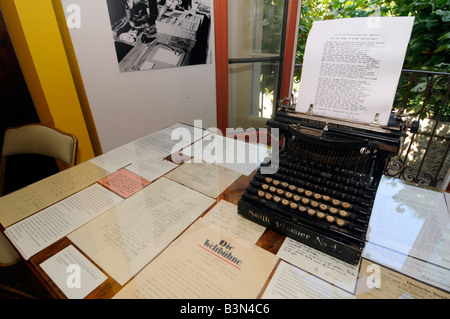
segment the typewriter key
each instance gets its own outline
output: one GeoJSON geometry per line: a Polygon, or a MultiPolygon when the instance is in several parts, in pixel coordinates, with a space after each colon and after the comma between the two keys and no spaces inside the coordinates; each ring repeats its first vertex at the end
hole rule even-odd
{"type": "Polygon", "coordinates": [[[285,196],[287,199],[291,199],[293,195],[291,194],[293,193],[287,192],[286,191],[285,196]]]}
{"type": "Polygon", "coordinates": [[[286,188],[290,185],[286,182],[282,182],[281,185],[283,188],[286,188]]]}
{"type": "Polygon", "coordinates": [[[330,201],[330,197],[325,195],[321,198],[326,202],[330,201]]]}
{"type": "Polygon", "coordinates": [[[309,216],[314,216],[316,212],[314,211],[316,210],[310,209],[309,208],[307,212],[309,216]]]}
{"type": "Polygon", "coordinates": [[[343,227],[345,225],[345,221],[343,219],[339,219],[339,217],[336,221],[337,225],[341,227],[343,227]]]}
{"type": "Polygon", "coordinates": [[[304,189],[302,188],[298,188],[297,191],[299,194],[303,194],[304,193],[304,189]]]}
{"type": "Polygon", "coordinates": [[[293,192],[297,189],[296,186],[292,185],[288,185],[290,186],[288,187],[291,192],[293,192]]]}
{"type": "Polygon", "coordinates": [[[265,197],[267,200],[271,200],[273,196],[271,195],[273,194],[267,193],[266,192],[265,197]]]}
{"type": "Polygon", "coordinates": [[[271,186],[269,189],[269,190],[271,193],[275,193],[277,189],[275,188],[277,187],[271,186]]]}
{"type": "Polygon", "coordinates": [[[277,189],[276,193],[281,196],[285,193],[284,192],[282,189],[277,189]]]}
{"type": "Polygon", "coordinates": [[[261,197],[261,198],[265,196],[265,192],[261,190],[258,190],[258,196],[261,197]]]}
{"type": "Polygon", "coordinates": [[[312,192],[308,190],[306,192],[305,190],[305,195],[309,197],[313,196],[312,195],[312,192]]]}
{"type": "Polygon", "coordinates": [[[338,206],[340,203],[340,201],[336,199],[333,199],[332,202],[333,205],[338,206]]]}
{"type": "Polygon", "coordinates": [[[265,179],[266,183],[270,184],[272,182],[272,178],[266,177],[265,179]]]}
{"type": "Polygon", "coordinates": [[[338,210],[336,208],[332,207],[330,207],[329,210],[331,214],[337,214],[338,210]]]}
{"type": "Polygon", "coordinates": [[[292,202],[290,204],[290,208],[295,209],[297,209],[298,205],[296,203],[292,202]]]}
{"type": "Polygon", "coordinates": [[[323,219],[325,216],[326,215],[322,212],[317,212],[317,216],[319,219],[323,219]]]}
{"type": "Polygon", "coordinates": [[[284,198],[281,202],[283,206],[285,206],[289,205],[289,201],[285,199],[284,198]]]}
{"type": "Polygon", "coordinates": [[[299,208],[299,211],[303,213],[307,211],[306,207],[300,205],[298,208],[299,208]]]}
{"type": "Polygon", "coordinates": [[[281,182],[277,180],[273,180],[273,184],[274,186],[278,186],[280,183],[281,182]]]}
{"type": "Polygon", "coordinates": [[[304,205],[308,205],[309,203],[309,199],[305,198],[301,198],[303,199],[301,200],[304,205]]]}
{"type": "Polygon", "coordinates": [[[269,185],[265,184],[261,184],[263,185],[261,186],[264,191],[267,191],[269,189],[269,185]]]}
{"type": "Polygon", "coordinates": [[[348,215],[349,215],[347,211],[341,210],[340,209],[339,214],[340,216],[344,218],[348,217],[348,215]]]}
{"type": "Polygon", "coordinates": [[[332,216],[328,215],[326,218],[327,222],[332,223],[334,222],[335,218],[332,216]]]}
{"type": "Polygon", "coordinates": [[[314,193],[314,197],[316,200],[320,200],[322,196],[320,194],[316,193],[315,195],[314,193]]]}
{"type": "Polygon", "coordinates": [[[345,202],[344,203],[343,201],[342,206],[344,209],[349,209],[351,206],[349,203],[345,202]]]}
{"type": "Polygon", "coordinates": [[[320,209],[324,211],[327,210],[328,206],[324,204],[320,204],[319,207],[320,209]]]}
{"type": "Polygon", "coordinates": [[[298,195],[294,195],[293,198],[293,199],[295,202],[299,202],[301,199],[302,198],[298,195]]]}
{"type": "Polygon", "coordinates": [[[275,196],[274,195],[273,200],[275,203],[279,203],[281,200],[281,198],[277,196],[275,196]]]}
{"type": "Polygon", "coordinates": [[[311,201],[311,205],[313,208],[317,208],[319,205],[319,203],[315,201],[311,201]]]}

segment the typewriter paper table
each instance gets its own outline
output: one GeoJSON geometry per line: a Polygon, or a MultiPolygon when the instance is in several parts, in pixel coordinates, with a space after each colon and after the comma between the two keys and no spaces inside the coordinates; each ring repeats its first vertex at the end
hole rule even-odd
{"type": "MultiPolygon", "coordinates": [[[[26,259],[26,264],[54,298],[131,298],[145,296],[171,298],[202,298],[201,291],[207,291],[216,298],[449,298],[450,285],[449,210],[443,194],[406,185],[398,180],[383,178],[376,198],[366,245],[360,264],[351,268],[329,256],[294,241],[237,215],[237,203],[253,177],[223,167],[200,176],[197,169],[189,176],[188,163],[176,164],[170,161],[170,152],[176,143],[170,140],[164,141],[170,131],[178,127],[192,128],[183,124],[176,124],[166,129],[128,144],[93,160],[84,168],[91,172],[94,164],[98,173],[95,181],[88,180],[71,188],[67,179],[64,197],[52,196],[54,202],[41,204],[40,198],[49,192],[49,186],[61,182],[58,176],[49,178],[43,183],[0,198],[0,220],[2,229],[26,259]],[[177,285],[175,280],[159,281],[152,275],[152,269],[172,278],[185,275],[183,271],[189,271],[198,280],[177,285]],[[240,288],[246,265],[261,265],[251,276],[244,293],[240,288]],[[202,187],[220,182],[222,189],[219,195],[212,192],[205,194],[194,188],[203,181],[202,187]],[[21,220],[13,221],[3,208],[4,202],[22,212],[21,220]],[[203,268],[176,267],[169,261],[174,259],[188,263],[201,264],[203,268]],[[185,183],[169,178],[181,166],[186,179],[185,183]],[[220,276],[203,275],[213,273],[217,266],[224,272],[220,276]],[[81,290],[77,288],[77,270],[82,274],[81,290]],[[45,229],[42,222],[51,217],[54,222],[45,229]],[[89,203],[91,210],[89,215],[80,212],[89,203]],[[28,198],[26,211],[18,198],[28,198]],[[172,291],[174,296],[160,295],[162,291],[172,291]],[[156,290],[148,291],[150,281],[156,290]],[[104,177],[110,177],[110,183],[105,183],[104,177]],[[33,250],[28,249],[31,240],[34,246],[33,250]],[[200,242],[195,245],[189,245],[199,238],[200,242]],[[50,231],[54,236],[44,238],[50,231]],[[219,291],[225,284],[228,288],[219,291]]],[[[81,172],[80,168],[74,166],[73,171],[81,172]]]]}

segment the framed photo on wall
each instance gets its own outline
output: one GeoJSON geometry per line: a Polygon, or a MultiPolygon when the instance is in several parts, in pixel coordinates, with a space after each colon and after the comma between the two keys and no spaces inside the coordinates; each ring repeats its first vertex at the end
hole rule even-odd
{"type": "Polygon", "coordinates": [[[196,65],[211,63],[210,43],[211,17],[212,0],[106,0],[111,25],[112,37],[115,47],[120,72],[128,72],[196,65]]]}

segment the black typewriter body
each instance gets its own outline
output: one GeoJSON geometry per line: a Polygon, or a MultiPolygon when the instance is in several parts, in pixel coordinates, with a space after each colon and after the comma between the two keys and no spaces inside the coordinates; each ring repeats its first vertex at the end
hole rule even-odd
{"type": "Polygon", "coordinates": [[[280,106],[274,118],[268,121],[267,125],[272,128],[278,128],[284,142],[279,154],[277,163],[270,162],[262,165],[278,165],[278,171],[273,174],[262,174],[260,167],[238,203],[238,213],[255,222],[353,265],[358,264],[364,247],[371,214],[378,186],[387,163],[392,155],[398,153],[401,139],[406,133],[406,127],[403,121],[393,119],[387,127],[360,123],[355,123],[298,112],[280,106]]]}

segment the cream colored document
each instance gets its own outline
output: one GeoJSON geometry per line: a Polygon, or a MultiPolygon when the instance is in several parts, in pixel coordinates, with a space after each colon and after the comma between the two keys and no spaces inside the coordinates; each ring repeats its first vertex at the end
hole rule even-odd
{"type": "Polygon", "coordinates": [[[171,179],[196,190],[211,197],[216,198],[242,175],[239,173],[214,164],[202,163],[196,163],[190,161],[185,163],[169,173],[165,176],[171,179]]]}
{"type": "Polygon", "coordinates": [[[326,281],[351,293],[354,292],[356,285],[358,273],[358,266],[351,265],[318,250],[303,244],[290,238],[286,238],[277,254],[280,258],[326,281]]]}
{"type": "Polygon", "coordinates": [[[255,244],[264,232],[266,228],[243,217],[237,213],[237,206],[224,200],[222,200],[214,206],[200,221],[220,233],[226,234],[228,237],[241,244],[249,247],[255,244]]]}
{"type": "Polygon", "coordinates": [[[283,261],[281,261],[262,297],[264,299],[354,299],[355,297],[351,294],[334,286],[323,280],[283,261]]]}
{"type": "Polygon", "coordinates": [[[163,177],[125,200],[121,203],[72,233],[68,237],[72,242],[121,285],[123,285],[129,280],[166,247],[207,209],[213,204],[215,200],[163,177]]]}
{"type": "Polygon", "coordinates": [[[450,269],[426,262],[422,260],[405,255],[388,248],[373,244],[369,242],[365,246],[363,252],[362,257],[375,262],[380,265],[382,265],[425,283],[443,290],[450,292],[450,269]]]}
{"type": "Polygon", "coordinates": [[[256,298],[262,289],[278,260],[276,256],[257,246],[249,248],[240,245],[232,240],[200,223],[195,223],[181,236],[121,290],[114,298],[123,299],[141,298],[146,299],[154,298],[175,299],[204,299],[256,298]]]}
{"type": "Polygon", "coordinates": [[[10,194],[0,197],[0,222],[5,228],[20,220],[29,216],[89,186],[108,175],[106,171],[89,162],[85,162],[51,176],[10,194]]]}
{"type": "Polygon", "coordinates": [[[26,260],[32,256],[65,236],[71,232],[122,201],[122,198],[98,184],[95,184],[19,222],[12,225],[5,230],[5,234],[12,242],[26,260]]]}
{"type": "Polygon", "coordinates": [[[404,275],[396,271],[376,264],[363,258],[361,264],[360,274],[356,291],[356,298],[359,299],[442,299],[450,299],[450,293],[427,285],[422,282],[404,275]]]}

